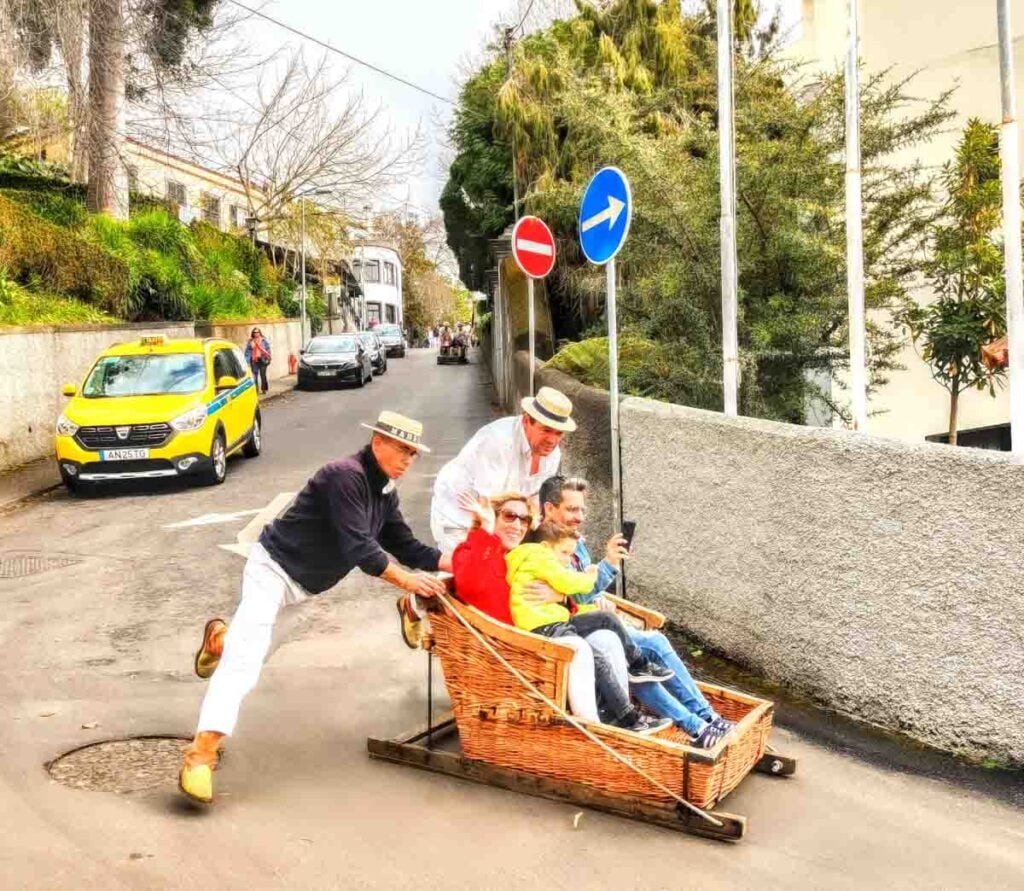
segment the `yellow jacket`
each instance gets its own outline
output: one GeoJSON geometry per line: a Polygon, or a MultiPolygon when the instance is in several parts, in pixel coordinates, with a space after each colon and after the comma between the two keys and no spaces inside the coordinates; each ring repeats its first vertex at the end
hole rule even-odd
{"type": "Polygon", "coordinates": [[[563,566],[552,549],[542,544],[531,543],[518,546],[506,554],[507,578],[510,588],[510,609],[515,625],[526,630],[531,630],[544,625],[568,621],[571,615],[568,607],[560,603],[529,603],[524,600],[524,594],[531,583],[542,580],[557,592],[566,596],[588,594],[593,590],[597,570],[578,572],[563,566]]]}

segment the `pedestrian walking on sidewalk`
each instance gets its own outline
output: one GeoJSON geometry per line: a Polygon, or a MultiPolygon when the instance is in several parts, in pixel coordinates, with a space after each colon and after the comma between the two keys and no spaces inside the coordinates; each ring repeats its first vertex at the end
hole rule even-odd
{"type": "Polygon", "coordinates": [[[195,662],[196,674],[210,680],[202,705],[195,738],[186,751],[178,783],[184,795],[205,804],[213,800],[212,772],[222,739],[233,732],[243,698],[255,687],[271,644],[272,633],[280,611],[292,612],[312,597],[332,588],[358,566],[365,574],[380,577],[406,592],[428,599],[445,590],[444,584],[432,575],[410,571],[402,565],[430,572],[451,569],[451,556],[418,541],[403,518],[394,484],[426,447],[421,444],[422,424],[396,413],[383,410],[374,425],[362,424],[373,432],[370,443],[355,454],[322,467],[305,485],[290,508],[264,529],[244,568],[240,603],[229,626],[221,618],[208,621],[195,662]]]}
{"type": "Polygon", "coordinates": [[[268,392],[267,368],[271,361],[271,350],[269,340],[263,335],[259,328],[253,328],[245,349],[245,358],[251,369],[255,381],[263,394],[268,392]]]}

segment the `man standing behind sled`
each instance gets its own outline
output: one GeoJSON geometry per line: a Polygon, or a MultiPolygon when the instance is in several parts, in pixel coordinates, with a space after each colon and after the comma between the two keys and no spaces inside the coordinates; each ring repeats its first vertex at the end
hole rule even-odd
{"type": "Polygon", "coordinates": [[[229,628],[220,618],[208,622],[195,664],[197,674],[210,680],[200,713],[196,736],[186,752],[179,779],[181,791],[192,799],[208,804],[213,798],[212,772],[221,740],[233,732],[243,697],[255,687],[271,643],[272,632],[281,606],[293,607],[334,586],[358,566],[366,574],[380,577],[404,591],[428,598],[445,591],[443,583],[434,577],[402,568],[396,561],[418,570],[451,570],[451,556],[417,541],[403,518],[394,484],[426,447],[421,444],[422,423],[384,410],[375,425],[362,424],[374,432],[369,444],[352,456],[325,465],[310,479],[291,507],[265,528],[244,569],[241,601],[229,628]]]}
{"type": "Polygon", "coordinates": [[[557,472],[561,460],[560,444],[564,434],[576,430],[571,401],[561,392],[549,387],[542,387],[535,396],[522,399],[522,414],[493,421],[480,429],[453,459],[442,468],[435,482],[431,507],[431,530],[437,544],[446,551],[452,550],[467,537],[473,518],[461,505],[460,496],[468,494],[475,498],[490,498],[506,492],[517,492],[530,498],[538,515],[540,506],[535,497],[543,481],[557,472]]]}

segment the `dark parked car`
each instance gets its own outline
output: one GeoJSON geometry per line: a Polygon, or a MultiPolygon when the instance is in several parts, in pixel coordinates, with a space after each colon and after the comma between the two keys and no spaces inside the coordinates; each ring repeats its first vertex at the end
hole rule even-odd
{"type": "Polygon", "coordinates": [[[369,355],[373,369],[373,373],[378,375],[383,374],[387,371],[387,356],[385,347],[381,340],[374,331],[360,331],[358,336],[369,355]]]}
{"type": "Polygon", "coordinates": [[[302,352],[298,367],[298,388],[307,388],[313,384],[349,382],[361,387],[374,377],[370,354],[357,335],[323,335],[312,338],[302,352]]]}
{"type": "Polygon", "coordinates": [[[407,344],[404,333],[399,325],[395,324],[385,324],[374,327],[374,332],[378,335],[385,347],[387,356],[392,357],[405,358],[407,344]]]}

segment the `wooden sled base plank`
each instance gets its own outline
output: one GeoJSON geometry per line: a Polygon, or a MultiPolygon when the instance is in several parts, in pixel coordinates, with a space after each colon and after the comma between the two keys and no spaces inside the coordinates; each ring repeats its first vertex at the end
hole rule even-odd
{"type": "Polygon", "coordinates": [[[745,835],[746,817],[725,813],[711,812],[722,825],[717,826],[680,807],[640,800],[629,796],[606,792],[578,783],[539,776],[525,772],[468,759],[456,753],[429,749],[412,743],[368,738],[367,747],[371,757],[525,794],[574,804],[671,829],[717,840],[738,841],[745,835]]]}
{"type": "Polygon", "coordinates": [[[774,752],[770,753],[766,752],[753,767],[755,771],[773,776],[785,777],[795,774],[797,767],[797,759],[774,752]]]}

